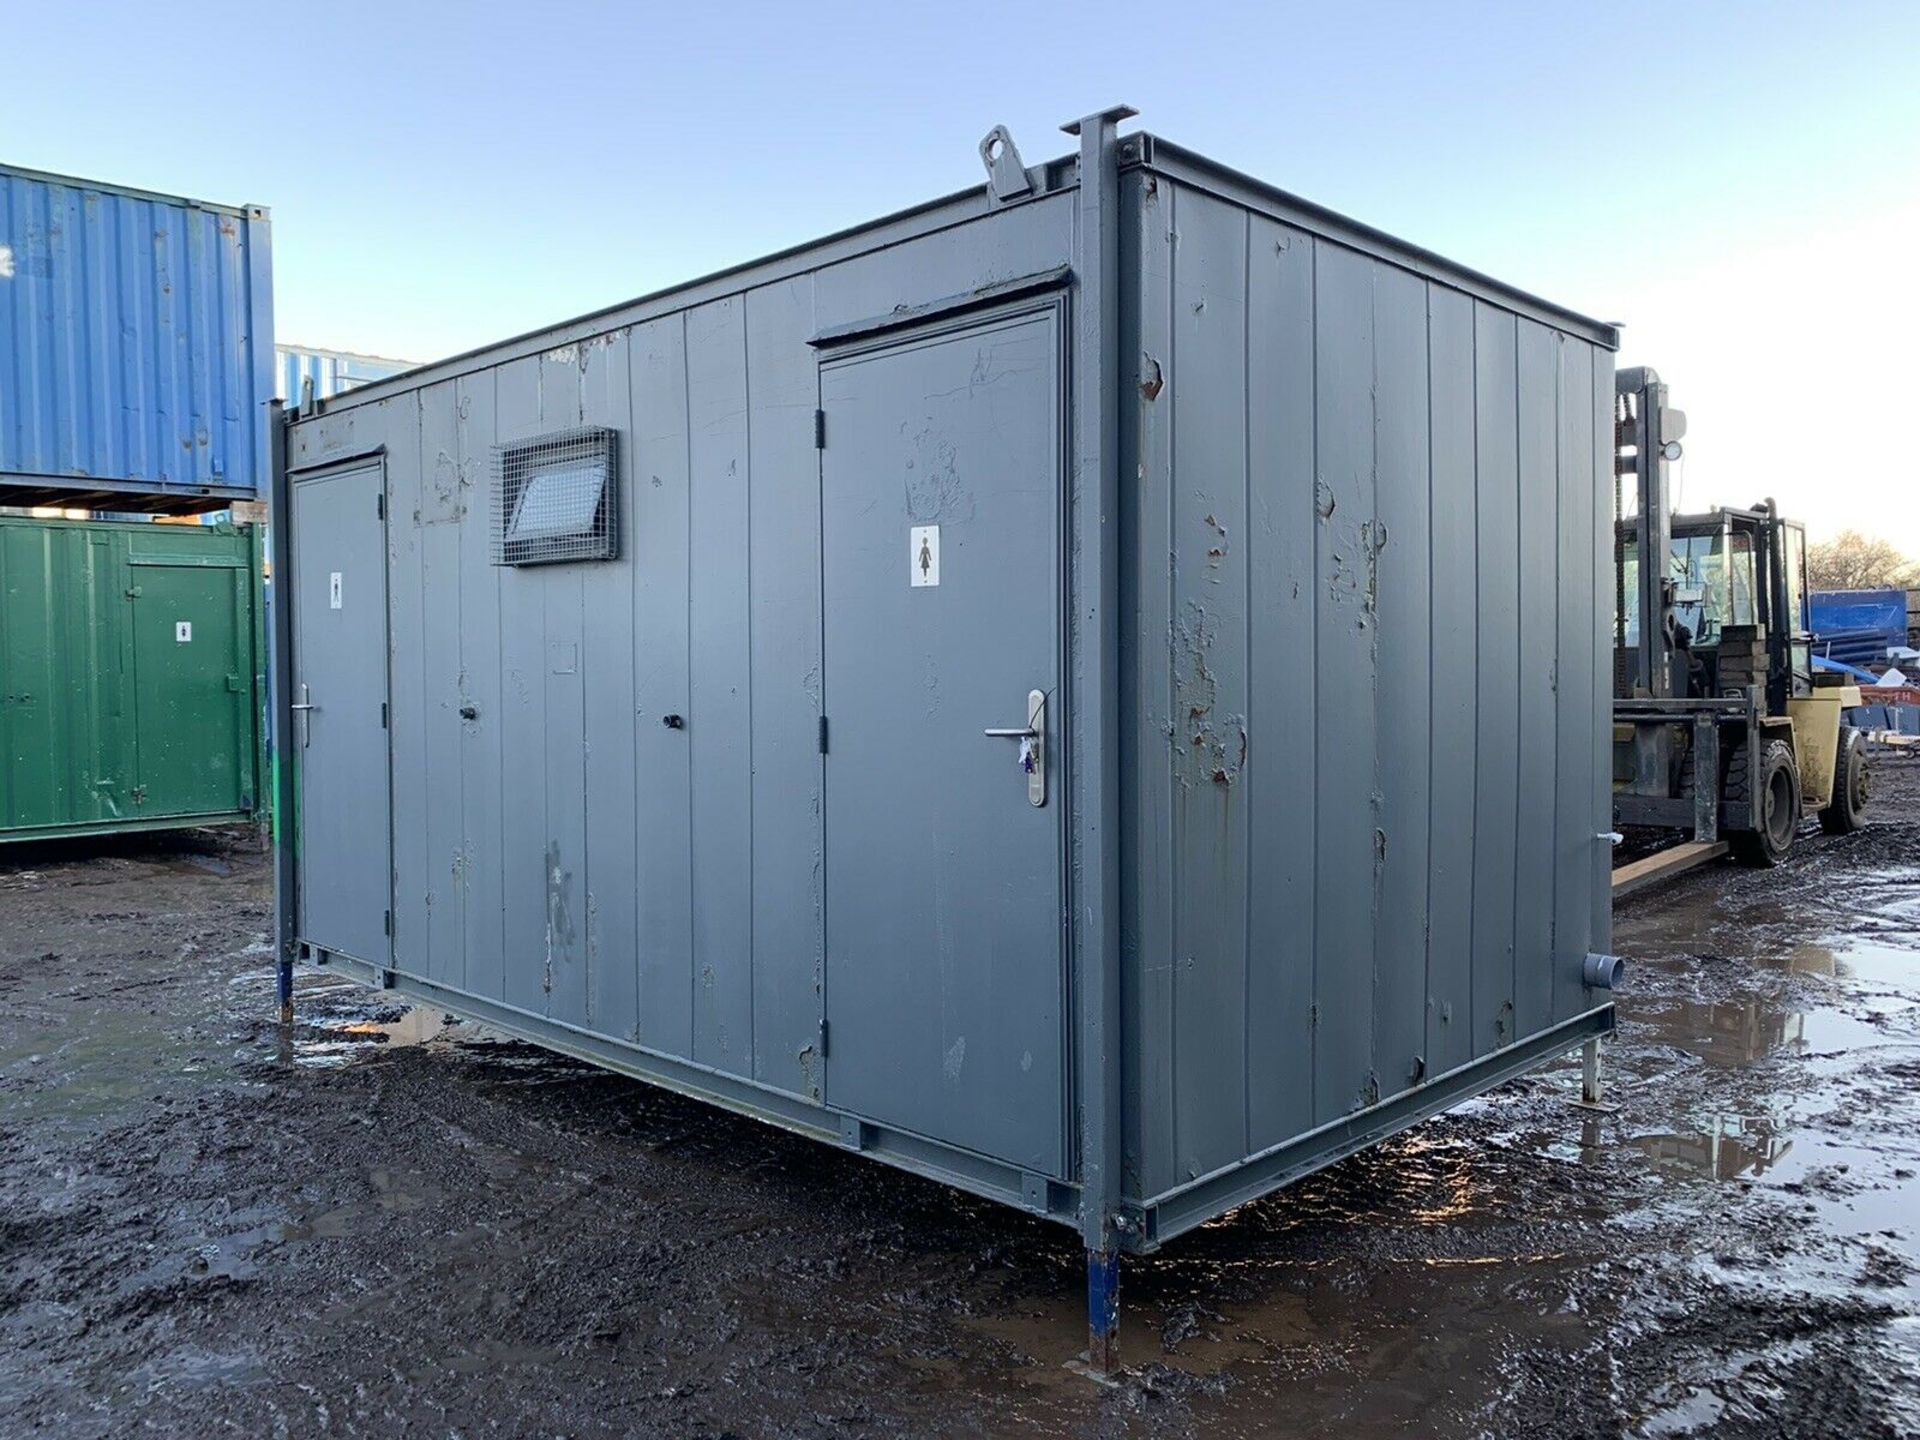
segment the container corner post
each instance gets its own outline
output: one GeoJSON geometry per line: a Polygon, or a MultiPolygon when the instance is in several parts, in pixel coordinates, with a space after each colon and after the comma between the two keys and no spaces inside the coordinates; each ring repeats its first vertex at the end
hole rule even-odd
{"type": "Polygon", "coordinates": [[[1075,633],[1071,675],[1073,834],[1070,884],[1073,889],[1072,953],[1078,991],[1081,1225],[1088,1266],[1089,1373],[1107,1379],[1119,1371],[1118,1298],[1120,1255],[1116,1217],[1121,1202],[1125,1108],[1120,1061],[1120,877],[1116,843],[1121,814],[1119,764],[1120,702],[1115,656],[1120,652],[1120,558],[1115,537],[1122,490],[1119,328],[1121,195],[1117,126],[1136,112],[1119,105],[1062,126],[1080,141],[1073,268],[1076,288],[1072,349],[1072,451],[1069,570],[1081,626],[1075,633]]]}
{"type": "Polygon", "coordinates": [[[1118,1374],[1121,1368],[1119,1337],[1119,1289],[1121,1256],[1118,1248],[1110,1246],[1103,1249],[1088,1249],[1087,1259],[1088,1368],[1097,1377],[1110,1377],[1118,1374]]]}
{"type": "Polygon", "coordinates": [[[292,584],[291,498],[287,462],[287,419],[282,401],[276,398],[267,402],[268,460],[268,578],[265,586],[270,623],[267,636],[269,711],[267,730],[267,772],[272,788],[268,814],[273,839],[274,913],[274,951],[276,958],[276,985],[281,1025],[291,1026],[293,1004],[297,873],[294,861],[296,802],[294,793],[296,757],[287,744],[291,732],[292,584]]]}

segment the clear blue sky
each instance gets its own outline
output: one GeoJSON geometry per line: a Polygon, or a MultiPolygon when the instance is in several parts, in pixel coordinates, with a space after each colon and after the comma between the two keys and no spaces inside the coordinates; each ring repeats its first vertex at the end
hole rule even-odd
{"type": "Polygon", "coordinates": [[[0,157],[25,165],[273,209],[280,339],[423,359],[487,343],[978,182],[975,142],[996,121],[1010,125],[1030,162],[1066,149],[1059,122],[1112,102],[1135,104],[1144,126],[1325,204],[1627,328],[1622,363],[1655,363],[1693,420],[1683,481],[1687,504],[1744,503],[1771,492],[1821,530],[1869,526],[1920,553],[1920,463],[1910,436],[1920,284],[1920,3],[1159,5],[491,3],[0,3],[0,157]]]}

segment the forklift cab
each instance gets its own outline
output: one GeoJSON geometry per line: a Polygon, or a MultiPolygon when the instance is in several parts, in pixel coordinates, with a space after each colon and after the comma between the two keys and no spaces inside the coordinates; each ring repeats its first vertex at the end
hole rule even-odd
{"type": "MultiPolygon", "coordinates": [[[[1764,713],[1784,714],[1787,700],[1813,692],[1812,639],[1808,624],[1805,533],[1802,524],[1778,519],[1766,503],[1752,509],[1729,508],[1672,518],[1664,587],[1672,623],[1666,649],[1671,669],[1666,694],[1702,700],[1765,688],[1755,695],[1764,713]]],[[[1616,693],[1625,699],[1652,689],[1633,673],[1640,646],[1640,558],[1635,522],[1625,519],[1616,526],[1616,693]]]]}
{"type": "Polygon", "coordinates": [[[1744,859],[1770,865],[1786,855],[1801,813],[1819,811],[1826,827],[1843,833],[1859,825],[1868,797],[1863,745],[1839,724],[1843,705],[1858,702],[1857,690],[1815,683],[1807,595],[1804,527],[1778,518],[1769,502],[1750,509],[1727,508],[1671,518],[1666,569],[1659,582],[1666,631],[1652,647],[1642,647],[1637,602],[1642,593],[1637,522],[1629,518],[1616,527],[1615,819],[1619,825],[1685,825],[1690,818],[1696,838],[1712,840],[1725,832],[1744,859]],[[1658,690],[1643,675],[1648,651],[1663,658],[1667,671],[1658,690]]]}

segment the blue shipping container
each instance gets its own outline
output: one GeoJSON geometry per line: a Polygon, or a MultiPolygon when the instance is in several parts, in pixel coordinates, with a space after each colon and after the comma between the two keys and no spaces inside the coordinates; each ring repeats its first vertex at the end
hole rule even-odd
{"type": "Polygon", "coordinates": [[[1907,596],[1905,590],[1889,588],[1814,592],[1809,597],[1811,628],[1816,638],[1816,652],[1853,664],[1885,662],[1887,649],[1907,644],[1908,628],[1907,596]]]}
{"type": "Polygon", "coordinates": [[[274,393],[269,219],[265,207],[215,205],[0,165],[0,502],[187,513],[260,497],[266,470],[268,430],[265,406],[274,393]]]}

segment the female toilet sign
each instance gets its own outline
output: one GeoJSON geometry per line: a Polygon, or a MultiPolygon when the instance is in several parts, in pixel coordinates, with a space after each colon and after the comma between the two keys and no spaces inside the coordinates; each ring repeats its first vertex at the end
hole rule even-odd
{"type": "Polygon", "coordinates": [[[909,553],[911,587],[937,587],[939,583],[939,527],[935,525],[911,527],[909,553]]]}

